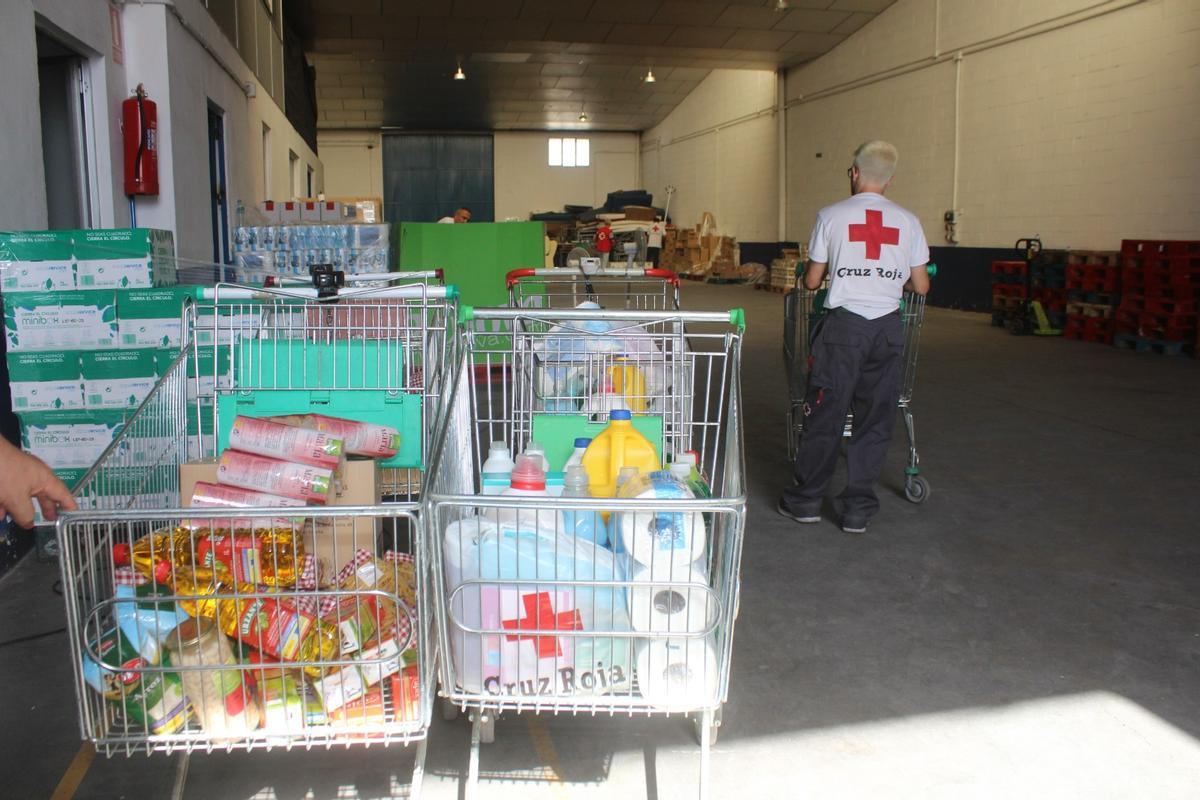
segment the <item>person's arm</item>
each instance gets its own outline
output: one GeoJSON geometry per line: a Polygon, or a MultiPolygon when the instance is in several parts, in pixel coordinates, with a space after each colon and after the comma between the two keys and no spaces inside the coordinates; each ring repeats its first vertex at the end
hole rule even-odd
{"type": "Polygon", "coordinates": [[[816,262],[810,259],[807,263],[803,281],[805,288],[811,291],[819,289],[824,279],[827,267],[827,263],[816,262]]]}
{"type": "Polygon", "coordinates": [[[16,524],[27,529],[34,524],[33,498],[37,499],[46,520],[55,521],[59,510],[75,510],[77,506],[67,487],[44,462],[32,455],[24,452],[0,437],[0,516],[7,512],[16,524]]]}
{"type": "Polygon", "coordinates": [[[904,287],[905,291],[910,291],[923,296],[928,293],[930,286],[930,281],[927,269],[927,265],[922,265],[917,267],[913,267],[909,278],[904,287]]]}

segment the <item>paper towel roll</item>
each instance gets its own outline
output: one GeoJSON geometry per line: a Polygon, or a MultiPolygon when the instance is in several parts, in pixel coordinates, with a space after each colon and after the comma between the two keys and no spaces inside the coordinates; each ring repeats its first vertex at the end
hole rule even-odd
{"type": "MultiPolygon", "coordinates": [[[[625,551],[640,563],[660,569],[660,564],[668,565],[694,562],[704,555],[706,540],[706,531],[702,515],[694,512],[670,512],[660,509],[656,511],[627,512],[620,514],[617,522],[625,551]]],[[[661,497],[652,489],[637,496],[646,499],[661,497]]],[[[661,579],[661,573],[655,578],[661,579]]]]}
{"type": "Polygon", "coordinates": [[[636,672],[641,695],[654,706],[663,710],[682,711],[715,704],[719,685],[717,659],[710,637],[697,638],[668,638],[647,640],[639,644],[636,662],[636,672]]]}
{"type": "MultiPolygon", "coordinates": [[[[708,588],[707,577],[701,566],[690,564],[675,570],[676,575],[670,576],[669,582],[631,586],[629,601],[632,627],[638,631],[666,634],[698,633],[706,630],[717,619],[718,609],[714,594],[708,588]]],[[[654,577],[650,567],[638,564],[630,578],[637,584],[663,579],[654,577]]]]}

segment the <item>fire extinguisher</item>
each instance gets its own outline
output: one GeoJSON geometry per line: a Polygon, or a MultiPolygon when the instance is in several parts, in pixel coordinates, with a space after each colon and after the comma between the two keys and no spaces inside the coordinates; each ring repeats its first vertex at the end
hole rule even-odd
{"type": "Polygon", "coordinates": [[[157,195],[159,191],[157,152],[157,105],[147,98],[142,84],[138,84],[133,96],[122,102],[122,120],[124,143],[124,187],[126,195],[157,195]]]}

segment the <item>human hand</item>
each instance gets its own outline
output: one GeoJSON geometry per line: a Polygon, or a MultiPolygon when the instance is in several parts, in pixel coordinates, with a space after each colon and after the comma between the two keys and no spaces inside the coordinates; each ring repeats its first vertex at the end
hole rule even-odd
{"type": "Polygon", "coordinates": [[[32,499],[36,498],[47,521],[55,521],[59,510],[75,510],[77,506],[68,488],[44,462],[32,455],[24,452],[0,437],[0,516],[7,512],[16,524],[25,528],[32,527],[34,523],[34,511],[32,499]]]}

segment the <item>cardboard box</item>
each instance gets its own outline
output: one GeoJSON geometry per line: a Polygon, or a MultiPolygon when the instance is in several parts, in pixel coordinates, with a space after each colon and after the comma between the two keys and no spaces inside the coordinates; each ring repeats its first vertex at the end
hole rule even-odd
{"type": "Polygon", "coordinates": [[[637,221],[654,221],[656,217],[654,209],[650,207],[638,206],[625,206],[622,210],[626,220],[637,221]]]}
{"type": "Polygon", "coordinates": [[[198,297],[198,286],[133,289],[119,292],[117,296],[117,313],[119,342],[122,347],[152,347],[167,348],[180,346],[182,309],[186,299],[198,297]]]}
{"type": "Polygon", "coordinates": [[[86,351],[81,354],[82,373],[85,408],[134,408],[141,403],[153,388],[158,378],[157,350],[152,349],[121,349],[115,350],[86,351]]]}
{"type": "Polygon", "coordinates": [[[276,204],[279,206],[279,223],[293,223],[301,221],[301,207],[299,201],[285,201],[276,204]]]}
{"type": "Polygon", "coordinates": [[[84,400],[81,372],[80,351],[56,351],[17,353],[10,354],[7,360],[13,411],[18,413],[49,410],[80,409],[84,407],[84,400]]]}
{"type": "Polygon", "coordinates": [[[151,229],[101,229],[75,232],[76,285],[81,289],[102,288],[131,288],[175,285],[179,280],[173,237],[170,231],[151,229]]]}
{"type": "Polygon", "coordinates": [[[74,249],[72,236],[68,233],[57,231],[32,231],[34,232],[0,233],[0,289],[6,292],[71,290],[75,288],[74,249]]]}
{"type": "Polygon", "coordinates": [[[21,426],[22,448],[37,456],[52,468],[87,468],[93,465],[124,424],[124,413],[115,411],[71,410],[39,412],[19,415],[21,426]]]}
{"type": "Polygon", "coordinates": [[[5,329],[9,353],[24,351],[115,348],[117,340],[116,293],[111,290],[33,293],[6,293],[4,297],[5,329]]]}
{"type": "Polygon", "coordinates": [[[320,222],[322,218],[322,203],[315,201],[300,201],[300,221],[305,222],[320,222]]]}
{"type": "Polygon", "coordinates": [[[273,201],[269,200],[258,203],[258,209],[267,223],[276,223],[280,221],[281,211],[280,204],[273,201]]]}
{"type": "Polygon", "coordinates": [[[320,203],[320,213],[321,221],[326,222],[343,222],[344,205],[339,201],[328,200],[320,203]]]}

